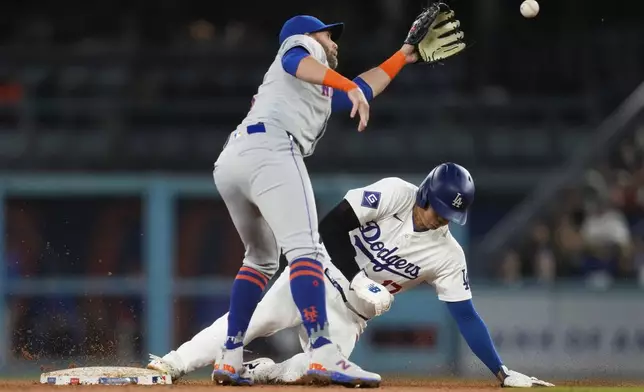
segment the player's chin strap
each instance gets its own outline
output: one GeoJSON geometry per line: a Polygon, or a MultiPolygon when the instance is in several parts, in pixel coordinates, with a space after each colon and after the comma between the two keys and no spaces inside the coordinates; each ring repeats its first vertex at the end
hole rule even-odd
{"type": "Polygon", "coordinates": [[[359,313],[350,303],[347,299],[345,294],[341,286],[331,277],[329,273],[328,268],[325,268],[324,271],[325,275],[336,289],[337,289],[341,296],[346,306],[354,313],[359,317],[366,321],[369,321],[369,318],[366,317],[359,313]]]}

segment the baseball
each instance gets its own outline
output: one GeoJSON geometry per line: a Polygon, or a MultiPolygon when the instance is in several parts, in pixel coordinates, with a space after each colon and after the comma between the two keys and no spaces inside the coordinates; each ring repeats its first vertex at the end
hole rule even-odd
{"type": "Polygon", "coordinates": [[[532,18],[536,16],[538,14],[539,10],[539,5],[537,1],[535,0],[524,0],[520,7],[520,11],[522,15],[526,18],[532,18]]]}

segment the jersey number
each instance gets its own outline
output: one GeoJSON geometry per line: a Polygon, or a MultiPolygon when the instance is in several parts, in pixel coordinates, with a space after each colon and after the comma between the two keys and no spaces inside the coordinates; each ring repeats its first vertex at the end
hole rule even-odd
{"type": "Polygon", "coordinates": [[[386,280],[381,284],[386,287],[387,287],[389,291],[390,294],[394,294],[400,291],[402,288],[403,287],[391,280],[386,280]],[[389,287],[386,286],[391,286],[389,287]]]}

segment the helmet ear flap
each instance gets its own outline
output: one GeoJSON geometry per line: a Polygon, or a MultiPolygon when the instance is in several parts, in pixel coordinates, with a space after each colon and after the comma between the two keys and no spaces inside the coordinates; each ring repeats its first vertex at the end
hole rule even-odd
{"type": "Polygon", "coordinates": [[[429,177],[424,181],[422,182],[417,192],[416,203],[419,207],[423,209],[427,209],[429,205],[429,192],[426,185],[429,181],[430,179],[429,177]]]}
{"type": "Polygon", "coordinates": [[[436,168],[434,168],[423,181],[420,185],[417,191],[417,197],[416,199],[417,205],[423,209],[427,209],[430,203],[429,202],[430,184],[432,180],[433,176],[436,171],[436,168]]]}
{"type": "Polygon", "coordinates": [[[427,199],[420,189],[419,189],[418,193],[417,191],[416,204],[421,208],[426,209],[427,199]]]}

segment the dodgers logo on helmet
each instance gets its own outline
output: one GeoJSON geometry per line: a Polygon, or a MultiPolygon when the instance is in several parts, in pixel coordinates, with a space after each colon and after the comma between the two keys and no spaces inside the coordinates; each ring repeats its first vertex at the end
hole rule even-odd
{"type": "Polygon", "coordinates": [[[467,222],[468,210],[474,199],[475,189],[473,180],[469,172],[463,167],[454,163],[449,162],[438,165],[434,168],[420,185],[417,194],[417,204],[422,208],[432,207],[438,215],[452,222],[463,225],[467,222]]]}

